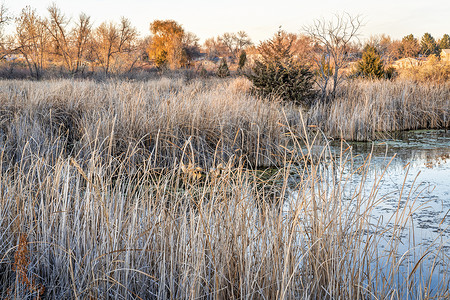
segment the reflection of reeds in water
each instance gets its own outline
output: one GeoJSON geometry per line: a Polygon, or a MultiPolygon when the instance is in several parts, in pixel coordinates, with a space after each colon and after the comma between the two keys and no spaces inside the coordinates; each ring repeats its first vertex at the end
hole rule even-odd
{"type": "MultiPolygon", "coordinates": [[[[296,299],[365,299],[374,298],[391,299],[448,297],[449,274],[439,274],[439,270],[448,270],[450,260],[439,249],[426,252],[423,256],[436,258],[426,271],[422,266],[424,260],[420,255],[410,262],[399,251],[401,229],[409,219],[407,206],[399,206],[392,218],[393,227],[383,228],[369,216],[383,197],[377,194],[380,181],[375,182],[369,194],[363,192],[366,171],[370,164],[370,158],[355,170],[360,176],[360,185],[354,188],[350,195],[344,195],[345,184],[352,174],[343,174],[344,165],[352,163],[348,148],[335,159],[326,146],[319,152],[314,142],[320,134],[304,134],[304,138],[297,138],[286,123],[279,124],[289,138],[277,150],[282,160],[278,168],[265,172],[255,168],[244,168],[244,161],[239,156],[201,167],[189,152],[190,164],[173,163],[165,168],[154,168],[152,155],[143,158],[134,166],[139,172],[130,172],[135,148],[122,152],[110,148],[116,138],[124,138],[134,127],[118,129],[127,123],[113,125],[104,119],[93,127],[83,118],[76,134],[83,135],[84,145],[74,145],[70,155],[59,147],[62,138],[53,141],[43,140],[39,147],[31,140],[21,148],[21,159],[11,160],[1,156],[0,241],[0,298],[33,297],[42,290],[44,298],[209,299],[296,299]],[[21,278],[34,278],[33,286],[42,288],[34,291],[21,282],[21,278]],[[386,246],[383,251],[377,247],[382,241],[386,246]]],[[[61,130],[51,131],[56,122],[48,122],[47,127],[27,128],[35,139],[42,133],[63,134],[61,130]]],[[[93,116],[102,117],[102,113],[94,111],[93,116]]],[[[223,143],[217,140],[216,150],[223,143]]],[[[6,136],[18,142],[18,137],[6,136]]],[[[12,146],[7,139],[3,145],[12,146]]]]}
{"type": "MultiPolygon", "coordinates": [[[[390,166],[390,170],[395,172],[404,168],[405,165],[410,165],[416,169],[425,166],[428,168],[433,168],[437,166],[445,165],[448,161],[449,157],[449,151],[450,145],[442,144],[441,147],[435,148],[427,148],[413,147],[406,145],[395,145],[395,146],[384,143],[374,143],[373,145],[368,144],[363,147],[355,146],[351,144],[353,152],[358,155],[355,158],[354,162],[360,162],[371,152],[374,160],[376,161],[373,165],[374,168],[384,168],[387,162],[395,155],[395,159],[390,166]]],[[[335,145],[334,149],[335,149],[340,147],[335,145]]]]}
{"type": "Polygon", "coordinates": [[[427,157],[426,161],[424,164],[426,167],[431,169],[442,164],[446,164],[448,159],[450,159],[450,154],[446,153],[442,154],[437,156],[427,157]]]}

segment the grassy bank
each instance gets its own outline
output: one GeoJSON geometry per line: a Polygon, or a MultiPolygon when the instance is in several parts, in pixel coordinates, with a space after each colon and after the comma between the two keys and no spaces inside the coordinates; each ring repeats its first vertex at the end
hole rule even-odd
{"type": "MultiPolygon", "coordinates": [[[[282,155],[278,146],[286,142],[286,123],[299,135],[303,135],[298,109],[292,106],[256,98],[249,94],[250,82],[242,78],[226,80],[208,79],[188,81],[164,78],[147,82],[107,81],[103,82],[62,80],[37,82],[23,81],[0,81],[0,135],[5,158],[17,162],[29,151],[55,156],[75,154],[90,157],[93,148],[100,152],[102,157],[128,157],[131,166],[151,157],[153,167],[167,167],[177,165],[181,160],[206,166],[218,161],[226,162],[232,157],[239,157],[252,166],[266,166],[280,163],[282,155]]],[[[391,82],[352,81],[340,89],[336,100],[327,104],[317,104],[304,114],[308,124],[318,126],[328,137],[362,141],[385,137],[392,131],[450,127],[450,84],[417,84],[405,81],[391,82]]]]}
{"type": "Polygon", "coordinates": [[[9,160],[17,162],[32,152],[56,157],[73,153],[85,160],[91,155],[94,148],[103,158],[110,157],[128,159],[131,167],[139,164],[145,159],[150,159],[154,167],[166,167],[176,165],[181,160],[204,166],[220,160],[226,161],[231,157],[239,157],[254,165],[267,165],[275,163],[278,158],[278,145],[282,143],[284,129],[278,125],[286,119],[279,105],[256,99],[245,92],[249,87],[249,82],[242,79],[227,81],[215,79],[187,83],[181,79],[163,79],[147,82],[135,82],[114,81],[104,82],[60,80],[39,82],[19,81],[0,81],[0,134],[3,140],[2,150],[9,160]]]}
{"type": "Polygon", "coordinates": [[[389,132],[420,129],[450,128],[450,83],[416,83],[409,81],[364,81],[360,80],[347,83],[340,89],[336,100],[329,104],[319,104],[311,109],[309,117],[309,123],[319,125],[328,136],[335,137],[342,137],[347,140],[355,140],[364,141],[387,137],[389,132]]]}
{"type": "Polygon", "coordinates": [[[384,228],[370,214],[385,198],[378,194],[379,180],[366,193],[364,177],[370,166],[370,156],[362,166],[353,165],[350,150],[346,150],[334,158],[318,130],[309,131],[294,108],[253,98],[248,93],[248,82],[244,80],[189,82],[163,79],[148,83],[72,81],[27,82],[13,81],[0,83],[0,283],[0,299],[56,298],[203,299],[336,299],[415,299],[448,298],[450,261],[440,247],[411,255],[398,251],[404,228],[410,222],[408,204],[402,203],[394,214],[392,227],[384,228]],[[345,189],[356,173],[361,179],[354,189],[345,189]],[[279,166],[264,173],[257,166],[270,164],[279,166]],[[424,266],[423,254],[433,262],[424,266]],[[386,245],[381,252],[379,244],[386,245]]]}
{"type": "Polygon", "coordinates": [[[409,221],[408,201],[393,214],[395,221],[392,227],[384,228],[371,217],[371,212],[380,202],[382,195],[377,195],[377,180],[369,194],[363,192],[364,180],[349,192],[344,188],[355,172],[364,174],[369,169],[370,161],[349,173],[344,172],[345,165],[351,165],[350,155],[343,154],[340,160],[333,161],[325,148],[321,155],[312,157],[313,145],[306,140],[296,141],[303,146],[303,150],[286,152],[284,166],[267,174],[238,166],[233,162],[205,171],[180,167],[158,172],[151,168],[151,161],[144,161],[139,177],[129,176],[125,163],[112,168],[113,162],[104,161],[97,155],[91,156],[85,168],[73,158],[34,157],[30,165],[13,164],[2,159],[0,214],[0,296],[4,299],[22,299],[35,297],[54,298],[204,299],[319,299],[387,299],[431,299],[448,297],[449,278],[445,272],[450,267],[448,258],[439,249],[427,251],[426,256],[432,259],[432,265],[422,266],[422,253],[413,249],[408,253],[399,252],[400,237],[409,221]],[[387,245],[379,250],[379,244],[387,245]]]}

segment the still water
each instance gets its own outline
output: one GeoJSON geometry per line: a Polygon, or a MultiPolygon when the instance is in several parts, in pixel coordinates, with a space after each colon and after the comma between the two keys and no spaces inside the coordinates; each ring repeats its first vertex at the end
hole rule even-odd
{"type": "MultiPolygon", "coordinates": [[[[351,190],[361,182],[361,176],[367,176],[363,189],[368,195],[373,189],[374,183],[379,180],[377,197],[381,199],[380,204],[375,207],[372,213],[372,222],[377,222],[381,228],[391,228],[397,224],[403,225],[398,231],[396,251],[403,261],[405,274],[409,275],[415,263],[421,260],[420,272],[413,274],[419,278],[431,276],[434,285],[448,281],[450,261],[450,131],[440,130],[402,132],[391,139],[369,143],[358,143],[350,144],[353,151],[354,161],[356,167],[369,157],[371,158],[369,171],[364,175],[354,174],[347,188],[351,190]]],[[[380,253],[392,251],[392,241],[388,233],[385,239],[379,239],[378,244],[380,253]]]]}
{"type": "MultiPolygon", "coordinates": [[[[348,215],[351,221],[362,216],[368,222],[368,226],[364,229],[363,240],[371,243],[370,250],[374,259],[371,269],[383,273],[381,282],[364,284],[373,284],[381,289],[383,285],[383,280],[393,281],[390,287],[409,291],[406,298],[414,298],[425,290],[431,295],[437,290],[447,289],[450,283],[450,131],[440,130],[423,130],[398,133],[390,139],[367,143],[333,144],[329,147],[316,147],[312,150],[324,162],[319,175],[323,187],[329,192],[338,189],[341,197],[333,201],[342,201],[342,213],[348,215]]],[[[284,208],[285,213],[293,211],[303,197],[293,188],[292,201],[286,201],[284,208]]],[[[294,177],[293,183],[302,182],[298,177],[294,177]]],[[[363,254],[366,250],[361,249],[363,254]]]]}
{"type": "Polygon", "coordinates": [[[410,206],[412,223],[414,227],[416,240],[425,244],[430,243],[436,238],[441,237],[445,248],[450,248],[450,131],[415,131],[405,132],[399,135],[395,139],[365,144],[353,144],[352,148],[360,160],[366,158],[372,152],[371,164],[372,168],[365,185],[370,186],[376,175],[380,176],[381,171],[385,172],[381,180],[378,194],[387,198],[375,209],[375,213],[381,216],[387,216],[397,210],[400,201],[400,206],[405,204],[410,206]],[[409,201],[405,201],[406,197],[409,197],[409,201]]]}

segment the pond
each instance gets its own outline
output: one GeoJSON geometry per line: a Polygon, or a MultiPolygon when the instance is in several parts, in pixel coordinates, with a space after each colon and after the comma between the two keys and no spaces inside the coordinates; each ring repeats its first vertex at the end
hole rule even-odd
{"type": "MultiPolygon", "coordinates": [[[[421,292],[429,289],[429,295],[433,295],[433,291],[447,290],[450,280],[450,131],[440,130],[422,130],[397,133],[390,139],[380,141],[363,143],[359,142],[346,143],[332,142],[330,147],[311,146],[313,157],[321,157],[322,164],[318,165],[318,182],[322,187],[315,186],[317,196],[320,190],[324,198],[331,197],[325,205],[330,208],[322,210],[331,215],[329,221],[342,215],[348,216],[349,224],[358,224],[358,219],[369,224],[363,228],[358,225],[344,225],[353,226],[349,234],[362,229],[362,243],[359,247],[367,247],[366,242],[371,245],[361,251],[361,256],[370,255],[371,264],[367,272],[383,273],[379,276],[375,275],[370,277],[382,278],[381,282],[365,284],[374,284],[383,290],[384,280],[392,281],[391,287],[408,291],[413,298],[420,296],[421,292]]],[[[291,213],[302,199],[309,199],[308,194],[298,194],[298,186],[302,184],[301,175],[293,174],[291,201],[286,202],[283,209],[286,214],[291,213]]]]}
{"type": "MultiPolygon", "coordinates": [[[[412,267],[423,257],[420,271],[414,274],[418,279],[425,278],[432,273],[432,282],[430,286],[437,285],[442,281],[448,281],[448,272],[450,252],[450,131],[440,130],[422,130],[399,133],[389,140],[366,143],[350,143],[354,157],[352,170],[369,157],[371,158],[370,167],[367,173],[362,175],[354,174],[347,186],[348,191],[354,189],[362,180],[361,176],[366,176],[363,189],[369,194],[377,180],[380,180],[377,197],[383,200],[374,209],[372,213],[372,222],[377,222],[383,228],[391,228],[399,223],[403,224],[398,236],[397,253],[403,259],[406,277],[412,271],[412,267]],[[439,259],[435,260],[437,252],[439,259]]],[[[389,233],[386,239],[380,239],[378,246],[381,254],[385,248],[393,247],[389,233]]],[[[340,147],[334,147],[334,151],[340,151],[340,147]]],[[[391,250],[386,249],[387,254],[391,250]]]]}

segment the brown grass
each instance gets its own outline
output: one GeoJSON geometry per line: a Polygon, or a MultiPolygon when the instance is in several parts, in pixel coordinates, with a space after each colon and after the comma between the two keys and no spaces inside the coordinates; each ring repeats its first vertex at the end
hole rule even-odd
{"type": "Polygon", "coordinates": [[[347,84],[340,90],[336,100],[330,104],[319,104],[312,108],[309,115],[309,124],[318,124],[329,137],[342,137],[347,140],[356,140],[363,141],[386,137],[388,132],[405,130],[424,129],[450,128],[450,83],[416,83],[409,81],[369,81],[357,80],[347,84]]]}
{"type": "Polygon", "coordinates": [[[413,261],[398,250],[399,236],[409,219],[407,204],[395,211],[393,227],[384,228],[371,217],[372,210],[383,201],[385,195],[378,195],[379,181],[375,181],[370,193],[364,193],[364,177],[349,193],[346,187],[355,174],[366,174],[370,165],[370,155],[363,165],[353,168],[351,152],[347,150],[335,157],[327,146],[316,145],[322,134],[307,131],[299,113],[255,99],[245,93],[247,81],[195,82],[187,84],[164,80],[142,83],[111,82],[105,83],[60,81],[56,82],[1,82],[0,227],[0,297],[34,298],[42,290],[30,290],[20,279],[21,270],[42,289],[44,298],[217,299],[414,299],[448,298],[449,276],[439,271],[450,268],[448,257],[438,249],[425,254],[435,260],[425,273],[421,252],[413,261]],[[278,168],[263,171],[257,168],[257,161],[263,163],[265,159],[277,162],[278,168]],[[377,246],[382,242],[387,245],[383,252],[377,246]]]}
{"type": "Polygon", "coordinates": [[[42,155],[57,157],[74,153],[86,160],[94,147],[101,157],[127,158],[132,166],[150,158],[153,167],[164,167],[176,165],[182,158],[186,164],[191,159],[196,163],[204,166],[220,160],[226,161],[231,157],[244,157],[253,165],[272,165],[277,158],[278,145],[282,142],[283,132],[278,125],[284,118],[279,105],[255,98],[245,93],[249,83],[244,78],[229,81],[215,80],[194,81],[187,83],[183,80],[164,79],[141,83],[114,81],[99,83],[91,81],[71,81],[67,80],[38,82],[20,81],[0,81],[0,127],[2,135],[9,137],[3,147],[4,153],[9,160],[16,162],[21,160],[31,152],[38,152],[42,155]]]}

